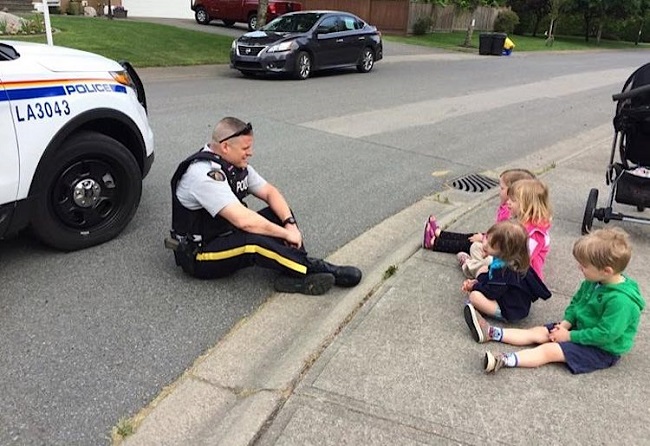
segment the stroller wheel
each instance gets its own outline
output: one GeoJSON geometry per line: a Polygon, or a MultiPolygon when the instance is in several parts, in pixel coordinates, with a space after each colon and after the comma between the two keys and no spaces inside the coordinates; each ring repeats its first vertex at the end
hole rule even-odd
{"type": "Polygon", "coordinates": [[[581,230],[582,234],[587,234],[591,230],[595,213],[598,197],[598,189],[594,188],[590,190],[587,202],[584,213],[581,230]]]}

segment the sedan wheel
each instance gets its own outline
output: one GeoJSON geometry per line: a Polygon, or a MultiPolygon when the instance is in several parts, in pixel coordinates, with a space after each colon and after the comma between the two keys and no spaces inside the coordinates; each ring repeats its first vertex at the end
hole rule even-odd
{"type": "Polygon", "coordinates": [[[195,11],[195,18],[196,22],[200,24],[205,25],[209,24],[210,20],[210,18],[207,12],[203,7],[199,8],[195,11]]]}
{"type": "Polygon", "coordinates": [[[296,79],[303,80],[307,79],[310,76],[312,68],[312,62],[311,57],[308,53],[303,51],[299,53],[296,62],[295,72],[294,75],[296,79]]]}
{"type": "Polygon", "coordinates": [[[357,70],[362,73],[366,73],[371,71],[374,65],[374,54],[371,48],[367,47],[363,50],[358,66],[357,64],[357,70]]]}

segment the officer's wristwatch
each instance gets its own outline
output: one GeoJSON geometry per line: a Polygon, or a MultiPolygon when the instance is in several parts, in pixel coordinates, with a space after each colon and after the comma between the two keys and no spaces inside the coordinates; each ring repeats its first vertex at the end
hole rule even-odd
{"type": "Polygon", "coordinates": [[[291,216],[287,218],[282,222],[282,226],[286,226],[288,224],[292,224],[296,225],[297,224],[296,219],[292,216],[291,216]]]}

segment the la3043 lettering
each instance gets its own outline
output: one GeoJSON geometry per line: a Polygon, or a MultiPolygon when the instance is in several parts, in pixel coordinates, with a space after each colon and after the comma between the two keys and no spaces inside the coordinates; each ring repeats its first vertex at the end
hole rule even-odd
{"type": "Polygon", "coordinates": [[[23,106],[15,105],[16,120],[20,122],[50,118],[70,115],[71,112],[69,104],[67,100],[63,100],[59,101],[39,102],[28,104],[23,106]]]}

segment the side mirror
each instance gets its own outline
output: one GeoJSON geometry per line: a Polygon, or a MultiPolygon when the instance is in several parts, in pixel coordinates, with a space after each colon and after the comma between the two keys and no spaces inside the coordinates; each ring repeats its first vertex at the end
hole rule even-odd
{"type": "Polygon", "coordinates": [[[328,33],[329,29],[328,27],[324,26],[318,26],[316,30],[316,34],[318,35],[320,34],[324,34],[328,33]]]}

